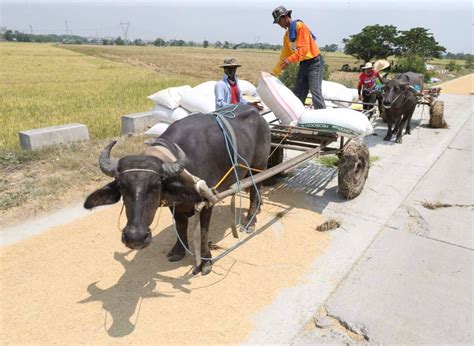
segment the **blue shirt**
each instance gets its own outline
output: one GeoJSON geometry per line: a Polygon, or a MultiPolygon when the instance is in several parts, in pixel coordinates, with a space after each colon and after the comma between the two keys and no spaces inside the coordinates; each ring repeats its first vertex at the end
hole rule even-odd
{"type": "MultiPolygon", "coordinates": [[[[219,81],[217,83],[214,91],[215,95],[216,109],[218,109],[230,105],[231,97],[231,89],[228,80],[228,76],[224,74],[224,77],[219,81]]],[[[238,78],[235,78],[239,92],[238,100],[240,104],[249,104],[242,96],[242,92],[240,90],[238,78]]]]}

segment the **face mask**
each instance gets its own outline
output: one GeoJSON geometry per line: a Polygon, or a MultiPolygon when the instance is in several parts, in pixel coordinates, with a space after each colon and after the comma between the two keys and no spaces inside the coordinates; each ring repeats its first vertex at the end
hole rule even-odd
{"type": "Polygon", "coordinates": [[[228,78],[229,79],[233,81],[235,80],[236,71],[236,67],[226,67],[225,66],[224,71],[228,78]]]}

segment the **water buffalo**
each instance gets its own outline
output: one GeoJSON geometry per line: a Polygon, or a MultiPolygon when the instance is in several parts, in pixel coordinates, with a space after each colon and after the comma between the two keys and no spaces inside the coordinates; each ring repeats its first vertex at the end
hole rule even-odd
{"type": "MultiPolygon", "coordinates": [[[[195,212],[195,204],[204,200],[192,184],[187,183],[182,174],[184,169],[203,180],[210,186],[216,185],[231,167],[231,163],[223,134],[213,114],[198,114],[191,115],[170,125],[152,148],[164,147],[177,158],[174,162],[166,162],[146,150],[145,154],[125,156],[116,161],[110,160],[110,152],[115,142],[110,143],[102,151],[99,158],[100,168],[107,175],[114,177],[113,181],[89,195],[83,206],[88,209],[98,206],[116,203],[122,196],[126,211],[127,223],[122,232],[122,242],[129,248],[139,250],[150,244],[152,240],[150,226],[158,207],[164,202],[171,207],[175,205],[174,218],[177,231],[184,244],[188,247],[187,232],[188,220],[195,212]]],[[[234,118],[227,120],[234,132],[239,154],[245,159],[252,168],[266,169],[270,148],[270,131],[267,123],[251,105],[240,105],[233,110],[234,118]]],[[[211,258],[208,242],[208,231],[213,206],[207,206],[200,212],[201,240],[201,257],[211,258]]],[[[245,224],[250,221],[249,228],[255,227],[258,201],[257,196],[260,184],[250,190],[250,205],[245,224]]],[[[169,261],[180,261],[185,256],[185,249],[178,239],[168,254],[169,261]]],[[[196,275],[200,270],[204,276],[211,271],[211,260],[203,260],[194,271],[196,275]]],[[[223,190],[229,188],[236,180],[234,175],[230,175],[218,189],[223,190]]],[[[237,168],[238,174],[241,179],[249,173],[245,168],[237,168]]]]}
{"type": "Polygon", "coordinates": [[[421,74],[411,72],[407,72],[397,75],[394,79],[385,81],[385,84],[382,90],[383,96],[383,104],[388,125],[388,130],[384,140],[388,141],[391,140],[392,134],[392,125],[395,125],[393,132],[396,133],[396,143],[402,143],[402,135],[403,129],[406,125],[406,133],[411,134],[411,119],[416,106],[418,105],[417,95],[423,88],[423,75],[421,74]]]}

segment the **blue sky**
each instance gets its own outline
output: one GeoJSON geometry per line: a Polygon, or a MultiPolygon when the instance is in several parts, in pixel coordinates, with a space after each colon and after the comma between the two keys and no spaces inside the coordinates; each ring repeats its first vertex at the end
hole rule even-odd
{"type": "Polygon", "coordinates": [[[438,42],[452,52],[472,52],[473,33],[472,28],[472,16],[473,6],[471,1],[387,0],[373,0],[357,1],[353,0],[307,1],[241,0],[237,1],[209,0],[177,0],[171,1],[153,0],[103,0],[99,1],[77,0],[0,0],[0,25],[26,32],[43,33],[66,33],[66,22],[68,31],[83,36],[123,36],[123,23],[129,23],[128,36],[134,38],[152,39],[159,37],[166,39],[179,39],[199,41],[206,39],[211,41],[258,42],[281,43],[283,31],[277,26],[272,24],[271,11],[279,4],[293,10],[293,18],[298,18],[306,22],[318,38],[318,43],[322,45],[335,43],[341,46],[342,39],[358,32],[366,25],[394,25],[403,30],[419,26],[427,28],[433,33],[438,42]]]}

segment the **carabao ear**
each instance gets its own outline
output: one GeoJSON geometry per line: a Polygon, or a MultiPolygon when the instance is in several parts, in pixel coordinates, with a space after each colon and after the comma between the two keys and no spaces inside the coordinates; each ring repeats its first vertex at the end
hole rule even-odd
{"type": "Polygon", "coordinates": [[[99,189],[94,192],[87,197],[84,203],[84,208],[91,209],[98,206],[105,205],[113,204],[119,201],[121,197],[121,194],[119,190],[118,184],[119,183],[115,180],[110,183],[99,189]]]}

